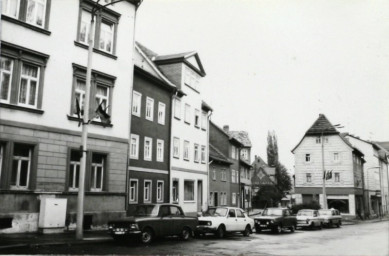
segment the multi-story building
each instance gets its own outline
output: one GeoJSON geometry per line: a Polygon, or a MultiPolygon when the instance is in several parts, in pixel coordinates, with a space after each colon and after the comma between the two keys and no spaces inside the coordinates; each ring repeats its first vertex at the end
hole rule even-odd
{"type": "Polygon", "coordinates": [[[301,140],[292,151],[295,156],[295,197],[296,203],[308,203],[314,200],[318,201],[323,206],[324,202],[323,197],[323,182],[325,181],[327,204],[329,208],[336,208],[343,214],[354,216],[359,213],[363,214],[364,210],[363,205],[363,165],[365,161],[363,153],[342,136],[323,114],[320,114],[318,119],[314,123],[307,131],[301,140]],[[332,177],[328,174],[328,180],[324,179],[324,169],[328,173],[332,173],[332,177]]]}
{"type": "Polygon", "coordinates": [[[138,43],[136,43],[134,57],[135,66],[134,73],[134,80],[132,96],[132,114],[129,156],[130,160],[128,180],[128,211],[130,215],[136,205],[142,203],[164,203],[169,202],[169,181],[171,114],[171,107],[172,97],[177,90],[176,86],[166,79],[149,56],[155,56],[155,53],[138,43]]]}
{"type": "MultiPolygon", "coordinates": [[[[255,156],[255,158],[253,162],[252,161],[252,166],[253,166],[251,179],[253,198],[254,198],[258,191],[265,186],[271,186],[275,187],[276,185],[275,167],[271,167],[259,156],[255,156]]],[[[257,198],[257,202],[253,200],[253,204],[255,203],[254,207],[261,208],[263,208],[267,206],[272,206],[270,203],[265,200],[260,199],[262,198],[257,198]]]]}
{"type": "Polygon", "coordinates": [[[387,170],[385,167],[387,164],[386,156],[383,149],[375,143],[365,140],[353,135],[347,134],[342,134],[350,143],[361,151],[364,155],[365,162],[364,167],[364,191],[365,189],[364,197],[365,205],[368,215],[373,216],[377,216],[381,214],[388,214],[388,189],[387,170]]]}
{"type": "MultiPolygon", "coordinates": [[[[67,198],[67,224],[71,226],[75,223],[78,185],[80,171],[81,119],[77,116],[76,100],[83,109],[87,59],[87,40],[92,9],[96,2],[88,0],[15,0],[2,2],[1,41],[0,134],[0,203],[0,217],[9,220],[9,228],[0,230],[0,232],[30,232],[38,230],[38,219],[41,200],[47,197],[67,198]]],[[[135,13],[140,1],[121,1],[105,8],[99,8],[95,22],[95,43],[93,50],[91,94],[91,107],[88,111],[92,114],[89,129],[86,176],[85,181],[85,227],[105,224],[108,218],[125,214],[127,154],[129,136],[130,99],[133,77],[133,48],[135,13]],[[111,124],[105,127],[94,111],[100,103],[106,109],[111,117],[111,124]]]]}
{"type": "Polygon", "coordinates": [[[170,177],[169,181],[170,193],[170,202],[180,204],[188,215],[195,215],[199,212],[207,209],[208,187],[208,126],[209,114],[212,110],[206,103],[202,101],[200,92],[201,88],[200,82],[205,73],[199,57],[196,52],[192,52],[169,55],[159,55],[149,52],[149,57],[158,68],[158,69],[177,89],[175,95],[173,96],[170,139],[171,143],[170,166],[170,177]]]}
{"type": "Polygon", "coordinates": [[[209,206],[215,206],[222,205],[221,202],[223,202],[227,205],[236,207],[239,206],[239,151],[242,145],[241,143],[229,135],[221,128],[214,123],[210,121],[210,126],[209,130],[210,134],[210,150],[209,154],[210,166],[210,174],[209,178],[210,182],[209,195],[209,206]]]}
{"type": "Polygon", "coordinates": [[[241,143],[242,145],[239,150],[239,176],[238,180],[239,186],[239,203],[241,208],[246,210],[250,210],[252,208],[251,203],[252,205],[252,186],[251,188],[252,165],[250,164],[251,160],[251,149],[252,145],[247,132],[245,131],[230,131],[229,126],[225,125],[222,129],[227,133],[233,138],[241,143]]]}

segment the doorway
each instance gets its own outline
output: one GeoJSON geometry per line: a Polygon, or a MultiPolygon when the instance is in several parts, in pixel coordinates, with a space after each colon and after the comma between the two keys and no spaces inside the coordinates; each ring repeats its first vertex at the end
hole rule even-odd
{"type": "Polygon", "coordinates": [[[197,187],[197,210],[198,212],[202,211],[203,197],[203,187],[202,180],[198,180],[197,187]]]}

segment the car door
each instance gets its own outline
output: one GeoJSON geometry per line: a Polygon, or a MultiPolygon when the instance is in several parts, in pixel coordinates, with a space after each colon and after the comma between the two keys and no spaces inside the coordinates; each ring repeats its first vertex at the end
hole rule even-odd
{"type": "Polygon", "coordinates": [[[228,231],[236,231],[237,229],[237,221],[236,213],[235,209],[229,209],[227,215],[225,223],[227,232],[228,231]]]}
{"type": "Polygon", "coordinates": [[[171,231],[173,235],[180,234],[182,230],[185,225],[185,217],[181,209],[177,206],[169,206],[170,210],[170,216],[173,221],[172,225],[171,226],[171,231]]]}
{"type": "Polygon", "coordinates": [[[289,227],[293,225],[293,221],[290,213],[289,210],[283,210],[282,225],[284,227],[289,227]]]}
{"type": "Polygon", "coordinates": [[[160,218],[157,223],[157,227],[154,227],[155,230],[162,236],[172,235],[173,233],[174,220],[171,215],[169,206],[167,205],[161,205],[159,211],[159,218],[160,218]]]}
{"type": "Polygon", "coordinates": [[[237,230],[240,231],[244,231],[248,222],[247,221],[246,217],[241,209],[236,209],[237,219],[237,230]]]}

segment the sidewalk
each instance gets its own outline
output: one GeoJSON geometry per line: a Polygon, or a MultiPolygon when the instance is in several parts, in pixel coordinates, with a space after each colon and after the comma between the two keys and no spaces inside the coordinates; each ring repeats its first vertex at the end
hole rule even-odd
{"type": "Polygon", "coordinates": [[[50,234],[28,233],[6,234],[0,234],[0,255],[3,250],[10,248],[23,247],[29,247],[43,245],[50,245],[73,244],[98,243],[112,241],[112,237],[104,230],[97,231],[84,231],[84,238],[81,240],[77,240],[76,237],[75,231],[68,231],[63,233],[57,234],[50,234]]]}
{"type": "Polygon", "coordinates": [[[381,218],[376,218],[364,220],[357,219],[349,220],[342,220],[342,224],[344,225],[348,225],[363,224],[379,222],[384,221],[389,221],[389,216],[385,216],[381,218]]]}

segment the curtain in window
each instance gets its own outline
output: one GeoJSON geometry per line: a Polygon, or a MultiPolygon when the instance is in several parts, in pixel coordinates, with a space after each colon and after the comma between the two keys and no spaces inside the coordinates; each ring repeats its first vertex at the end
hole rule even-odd
{"type": "Polygon", "coordinates": [[[184,186],[184,200],[187,201],[193,201],[194,199],[194,182],[192,181],[185,181],[184,186]]]}

